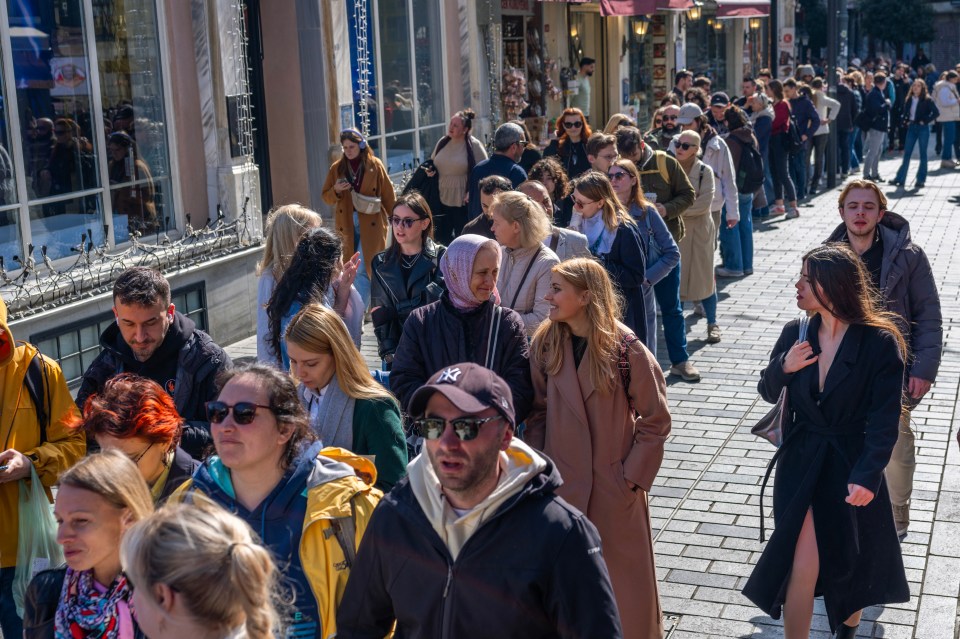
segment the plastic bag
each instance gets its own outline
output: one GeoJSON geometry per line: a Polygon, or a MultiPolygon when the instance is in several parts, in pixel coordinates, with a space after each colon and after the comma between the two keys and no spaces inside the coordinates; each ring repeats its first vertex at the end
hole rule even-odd
{"type": "Polygon", "coordinates": [[[61,565],[64,561],[62,549],[56,541],[58,527],[50,503],[35,469],[31,466],[31,477],[20,481],[19,494],[19,520],[17,562],[13,584],[13,596],[18,615],[22,617],[24,597],[31,580],[40,571],[61,565]]]}

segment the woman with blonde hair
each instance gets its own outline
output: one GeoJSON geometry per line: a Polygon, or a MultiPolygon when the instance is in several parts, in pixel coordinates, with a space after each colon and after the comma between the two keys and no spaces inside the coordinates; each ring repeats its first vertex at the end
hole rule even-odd
{"type": "Polygon", "coordinates": [[[278,599],[278,572],[269,551],[255,540],[251,529],[240,519],[207,500],[199,499],[190,505],[171,504],[133,526],[125,536],[120,548],[124,569],[134,587],[133,599],[139,623],[148,639],[179,639],[183,637],[201,637],[243,639],[273,639],[280,628],[280,619],[273,601],[278,599]]]}
{"type": "Polygon", "coordinates": [[[569,227],[586,235],[590,252],[600,261],[626,300],[624,323],[645,342],[647,336],[646,321],[646,311],[642,287],[646,279],[646,255],[637,225],[617,196],[607,176],[592,169],[573,181],[574,216],[569,227]]]}
{"type": "Polygon", "coordinates": [[[533,339],[530,362],[534,388],[534,406],[528,419],[525,440],[554,460],[565,481],[557,493],[585,514],[597,527],[604,542],[603,551],[620,612],[624,639],[647,639],[663,635],[647,495],[658,473],[671,425],[663,374],[653,355],[627,326],[620,322],[622,307],[608,273],[594,259],[576,258],[553,266],[548,301],[551,307],[548,319],[541,324],[533,339]]]}
{"type": "Polygon", "coordinates": [[[299,241],[306,233],[322,224],[322,218],[318,213],[299,204],[288,204],[273,208],[267,218],[264,233],[264,249],[262,258],[257,267],[258,284],[257,301],[257,361],[281,367],[280,357],[269,345],[267,338],[270,324],[267,312],[267,306],[276,286],[289,266],[299,241]]]}
{"type": "MultiPolygon", "coordinates": [[[[657,347],[655,285],[670,275],[679,281],[679,277],[673,274],[674,269],[679,270],[681,255],[678,246],[665,222],[656,209],[644,196],[640,174],[635,164],[631,160],[621,158],[613,163],[607,173],[617,197],[637,223],[640,234],[644,241],[646,261],[645,280],[642,287],[645,306],[647,335],[644,343],[656,357],[657,347]]],[[[679,292],[675,299],[679,301],[679,292]]]]}
{"type": "Polygon", "coordinates": [[[405,474],[407,456],[399,406],[395,398],[379,383],[373,379],[363,357],[356,348],[343,322],[336,313],[318,304],[310,304],[301,309],[290,322],[285,333],[286,347],[293,376],[299,381],[298,394],[309,416],[311,427],[325,447],[337,447],[347,449],[359,455],[371,456],[377,469],[376,487],[388,492],[405,474]]]}
{"type": "Polygon", "coordinates": [[[635,127],[636,124],[632,118],[622,113],[615,113],[608,121],[602,132],[609,135],[615,134],[618,129],[626,126],[635,127]]]}
{"type": "Polygon", "coordinates": [[[80,638],[126,639],[141,635],[131,612],[132,586],[122,572],[119,547],[125,532],[133,525],[153,512],[154,504],[149,490],[136,465],[124,454],[115,449],[87,457],[61,475],[54,511],[58,526],[57,541],[63,548],[66,566],[40,572],[32,580],[25,595],[23,625],[25,639],[80,638]]]}
{"type": "Polygon", "coordinates": [[[551,234],[552,226],[542,206],[523,193],[511,191],[498,194],[491,207],[493,233],[504,250],[497,285],[500,293],[502,305],[517,312],[523,321],[526,334],[531,338],[538,325],[546,318],[549,308],[544,298],[549,286],[550,268],[559,262],[557,255],[542,243],[551,234]]]}

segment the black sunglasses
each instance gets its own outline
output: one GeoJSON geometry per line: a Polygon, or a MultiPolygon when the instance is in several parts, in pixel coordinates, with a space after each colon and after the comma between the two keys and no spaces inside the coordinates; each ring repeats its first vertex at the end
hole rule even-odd
{"type": "Polygon", "coordinates": [[[504,419],[499,415],[485,418],[465,417],[447,420],[441,418],[425,417],[413,421],[414,432],[419,436],[429,440],[435,440],[441,438],[448,420],[459,440],[468,441],[475,439],[479,434],[480,427],[490,421],[504,419]]]}
{"type": "Polygon", "coordinates": [[[663,115],[662,117],[661,115],[661,119],[665,121],[674,121],[678,119],[678,115],[663,115]]]}
{"type": "Polygon", "coordinates": [[[563,126],[568,129],[571,128],[582,128],[583,124],[580,120],[574,122],[566,121],[563,122],[563,126]]]}
{"type": "Polygon", "coordinates": [[[393,226],[401,226],[405,228],[410,229],[415,222],[425,219],[426,218],[403,218],[395,216],[391,216],[389,220],[393,226]]]}
{"type": "Polygon", "coordinates": [[[613,172],[608,174],[608,177],[612,183],[612,181],[617,181],[623,179],[627,176],[627,173],[623,171],[613,172]]]}
{"type": "Polygon", "coordinates": [[[261,405],[251,402],[238,402],[232,406],[220,401],[209,401],[205,405],[208,421],[213,424],[219,424],[223,422],[232,409],[234,422],[240,425],[249,425],[255,418],[258,407],[272,411],[271,406],[261,405]]]}
{"type": "Polygon", "coordinates": [[[684,142],[678,142],[676,146],[684,150],[688,150],[691,148],[698,148],[698,145],[684,142]]]}

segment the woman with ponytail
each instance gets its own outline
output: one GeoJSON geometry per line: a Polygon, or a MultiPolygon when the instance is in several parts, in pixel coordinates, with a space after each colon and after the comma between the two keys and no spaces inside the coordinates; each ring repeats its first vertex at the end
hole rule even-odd
{"type": "Polygon", "coordinates": [[[860,257],[844,243],[817,246],[804,256],[796,289],[797,306],[810,316],[809,323],[793,321],[785,326],[759,382],[759,392],[765,401],[775,404],[787,388],[785,410],[790,416],[780,445],[769,466],[766,478],[776,468],[773,496],[775,528],[744,589],[744,595],[774,619],[783,614],[785,639],[806,639],[810,633],[815,597],[822,595],[829,625],[839,639],[853,639],[864,607],[907,602],[910,596],[884,472],[898,438],[906,347],[897,316],[881,309],[880,298],[860,257]]]}
{"type": "Polygon", "coordinates": [[[273,639],[280,634],[280,619],[274,603],[278,598],[278,572],[269,551],[255,541],[251,530],[243,521],[207,500],[198,500],[192,505],[172,504],[134,526],[125,537],[120,550],[125,571],[135,588],[133,598],[138,620],[148,639],[179,639],[187,637],[200,637],[212,639],[273,639]]]}

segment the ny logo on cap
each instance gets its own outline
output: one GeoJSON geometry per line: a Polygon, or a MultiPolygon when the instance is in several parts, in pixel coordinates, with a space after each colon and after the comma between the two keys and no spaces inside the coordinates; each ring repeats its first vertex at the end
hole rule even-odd
{"type": "Polygon", "coordinates": [[[437,384],[446,383],[450,383],[455,384],[462,373],[461,368],[448,368],[443,371],[436,381],[437,384]]]}

